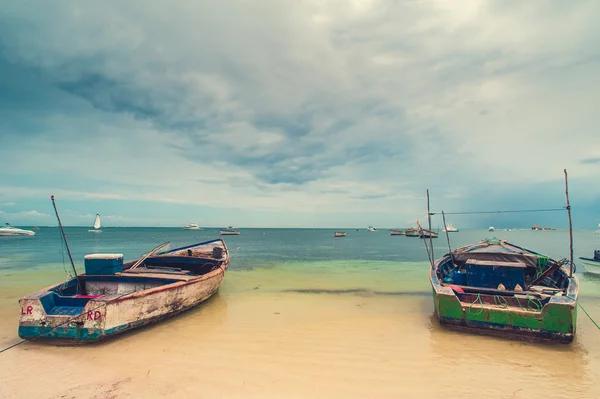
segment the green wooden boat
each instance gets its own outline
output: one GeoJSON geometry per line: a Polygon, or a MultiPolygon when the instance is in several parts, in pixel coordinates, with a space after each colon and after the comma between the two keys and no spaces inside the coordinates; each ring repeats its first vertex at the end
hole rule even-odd
{"type": "Polygon", "coordinates": [[[519,339],[571,343],[575,336],[579,285],[577,277],[569,272],[567,259],[558,261],[501,240],[487,239],[476,244],[459,248],[446,254],[431,265],[430,279],[433,290],[435,314],[442,325],[477,333],[496,335],[519,339]]]}

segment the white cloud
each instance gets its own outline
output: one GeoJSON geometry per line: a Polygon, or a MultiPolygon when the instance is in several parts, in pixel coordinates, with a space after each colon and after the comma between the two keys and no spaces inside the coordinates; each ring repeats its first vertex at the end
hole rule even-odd
{"type": "MultiPolygon", "coordinates": [[[[0,148],[0,156],[14,162],[25,157],[29,160],[0,173],[12,179],[0,191],[10,193],[9,201],[42,197],[52,193],[78,200],[137,200],[275,212],[317,213],[340,212],[403,214],[407,219],[422,213],[424,188],[430,187],[439,200],[463,209],[482,186],[495,185],[518,196],[524,186],[551,182],[560,186],[564,166],[574,180],[592,183],[600,178],[598,164],[580,161],[600,157],[600,143],[595,106],[600,98],[598,28],[599,2],[425,1],[329,1],[281,2],[276,0],[253,2],[238,1],[149,3],[108,1],[79,7],[66,2],[31,10],[24,2],[5,5],[5,29],[12,33],[5,52],[12,62],[35,68],[54,89],[81,101],[47,117],[29,116],[39,126],[0,148]],[[48,176],[42,183],[17,185],[20,176],[48,176]]],[[[593,187],[585,195],[600,195],[593,187]]]]}

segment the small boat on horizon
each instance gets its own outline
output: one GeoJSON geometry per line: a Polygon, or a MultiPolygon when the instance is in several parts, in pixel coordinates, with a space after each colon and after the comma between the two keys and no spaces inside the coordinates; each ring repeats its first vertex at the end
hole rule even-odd
{"type": "Polygon", "coordinates": [[[587,272],[600,275],[600,250],[595,250],[592,258],[578,257],[585,266],[587,272]]]}
{"type": "Polygon", "coordinates": [[[434,293],[434,311],[441,325],[465,331],[513,338],[571,343],[575,336],[579,282],[574,274],[571,278],[566,259],[559,261],[509,243],[505,240],[487,239],[475,244],[462,247],[446,254],[430,265],[430,280],[434,293]]]}
{"type": "Polygon", "coordinates": [[[446,223],[446,226],[443,230],[442,228],[442,232],[458,232],[459,230],[450,223],[446,223]]]}
{"type": "Polygon", "coordinates": [[[200,230],[199,225],[195,223],[191,223],[185,226],[184,227],[185,230],[200,230]]]}
{"type": "Polygon", "coordinates": [[[240,235],[240,232],[237,230],[232,226],[227,226],[229,227],[225,229],[221,229],[220,232],[221,235],[240,235]]]}
{"type": "Polygon", "coordinates": [[[98,233],[102,233],[102,230],[100,230],[101,224],[100,215],[98,214],[97,213],[93,224],[93,229],[89,229],[88,232],[98,233]]]}
{"type": "Polygon", "coordinates": [[[410,237],[420,237],[420,233],[418,228],[414,227],[410,227],[405,230],[405,236],[410,237]]]}
{"type": "Polygon", "coordinates": [[[419,237],[422,238],[438,238],[439,234],[436,232],[431,231],[423,229],[419,232],[419,237]]]}
{"type": "Polygon", "coordinates": [[[34,236],[35,232],[34,231],[22,229],[14,227],[8,223],[6,223],[4,227],[0,227],[0,236],[34,236]]]}
{"type": "Polygon", "coordinates": [[[337,231],[335,232],[334,233],[334,237],[346,237],[346,232],[337,231]]]}
{"type": "Polygon", "coordinates": [[[495,228],[492,226],[491,225],[488,229],[489,232],[491,232],[495,231],[495,228]]]}
{"type": "Polygon", "coordinates": [[[367,229],[367,231],[371,232],[375,232],[378,230],[372,226],[369,226],[367,229]]]}
{"type": "Polygon", "coordinates": [[[554,228],[546,227],[542,227],[536,224],[534,224],[531,228],[531,230],[538,231],[544,231],[555,230],[554,228]]]}
{"type": "Polygon", "coordinates": [[[390,235],[395,236],[406,235],[406,232],[404,230],[394,229],[389,229],[390,235]]]}

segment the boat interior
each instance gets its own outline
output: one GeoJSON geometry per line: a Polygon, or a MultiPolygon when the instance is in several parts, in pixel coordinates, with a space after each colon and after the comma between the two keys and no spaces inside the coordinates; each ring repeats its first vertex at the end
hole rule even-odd
{"type": "Polygon", "coordinates": [[[130,269],[136,262],[136,261],[123,264],[124,273],[157,273],[199,276],[206,274],[222,266],[226,260],[226,253],[223,247],[215,246],[210,249],[185,248],[158,255],[150,256],[143,261],[139,266],[134,269],[130,269]]]}
{"type": "Polygon", "coordinates": [[[77,279],[71,279],[64,283],[54,286],[39,297],[39,299],[47,315],[69,315],[71,316],[80,314],[91,299],[110,299],[136,292],[174,283],[180,282],[181,279],[130,275],[97,275],[93,276],[85,275],[79,275],[80,287],[77,283],[77,279]]]}
{"type": "Polygon", "coordinates": [[[146,257],[140,264],[133,268],[137,261],[119,264],[122,256],[108,255],[106,259],[102,259],[104,255],[86,259],[86,274],[79,275],[79,285],[76,279],[71,279],[64,283],[56,285],[47,291],[36,294],[40,300],[44,309],[48,315],[79,315],[91,299],[98,299],[107,300],[133,293],[183,281],[199,276],[205,275],[219,268],[227,267],[227,250],[221,240],[215,240],[207,243],[203,243],[175,249],[167,252],[146,257]]]}
{"type": "Polygon", "coordinates": [[[562,266],[564,262],[558,262],[549,258],[525,250],[517,252],[501,245],[473,250],[458,250],[453,252],[451,257],[448,253],[439,263],[436,272],[437,277],[443,285],[450,287],[461,302],[496,305],[501,307],[510,306],[525,308],[529,310],[539,311],[553,296],[561,296],[565,295],[570,283],[569,275],[562,266]]]}

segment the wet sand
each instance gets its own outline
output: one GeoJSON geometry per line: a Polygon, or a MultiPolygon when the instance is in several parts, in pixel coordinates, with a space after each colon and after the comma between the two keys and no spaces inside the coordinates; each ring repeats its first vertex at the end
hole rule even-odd
{"type": "MultiPolygon", "coordinates": [[[[279,269],[229,272],[219,294],[199,307],[167,321],[129,333],[103,343],[78,347],[60,347],[28,342],[0,355],[0,398],[152,398],[161,396],[215,398],[304,398],[308,397],[339,398],[359,397],[380,398],[400,397],[417,398],[479,397],[494,398],[600,398],[600,334],[581,311],[579,315],[577,338],[572,345],[542,345],[457,333],[441,328],[433,317],[431,293],[420,285],[410,294],[378,294],[369,289],[381,283],[364,276],[362,283],[340,283],[338,279],[281,278],[279,269]],[[270,279],[271,284],[259,285],[270,279]]],[[[18,307],[14,301],[22,288],[3,292],[0,317],[7,322],[0,325],[0,342],[3,347],[18,341],[16,333],[18,307]]]]}

